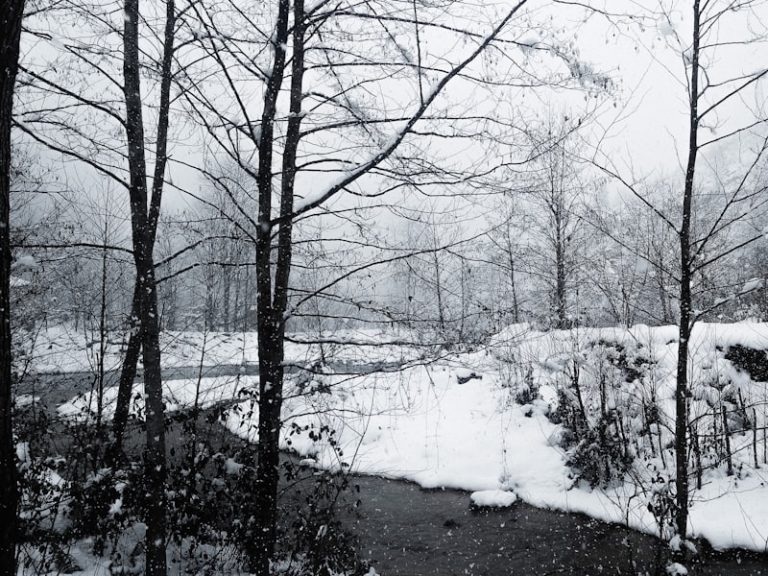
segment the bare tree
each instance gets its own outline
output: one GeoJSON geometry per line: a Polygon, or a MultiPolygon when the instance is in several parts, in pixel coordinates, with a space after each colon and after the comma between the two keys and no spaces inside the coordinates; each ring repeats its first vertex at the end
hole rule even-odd
{"type": "Polygon", "coordinates": [[[153,251],[159,216],[165,171],[171,72],[176,17],[174,0],[167,0],[161,87],[161,98],[155,168],[151,199],[151,204],[147,186],[147,175],[139,51],[139,31],[140,19],[139,0],[126,0],[123,37],[124,67],[125,124],[128,152],[129,190],[133,239],[133,251],[136,268],[136,294],[138,294],[141,341],[146,399],[146,432],[147,452],[145,457],[148,500],[146,545],[147,555],[147,574],[154,576],[164,575],[166,571],[165,543],[166,539],[165,502],[166,453],[164,412],[159,334],[159,316],[153,251]]]}
{"type": "Polygon", "coordinates": [[[687,127],[681,184],[679,189],[679,210],[677,214],[653,201],[638,184],[626,178],[608,161],[596,162],[597,166],[632,194],[654,217],[659,225],[667,227],[677,239],[679,261],[676,270],[659,270],[677,283],[679,309],[675,401],[675,521],[677,532],[683,538],[687,536],[691,492],[689,482],[689,343],[694,323],[711,310],[697,308],[706,292],[707,269],[762,238],[762,231],[753,225],[756,214],[764,214],[766,185],[760,174],[768,147],[768,134],[764,131],[768,117],[755,95],[768,73],[765,67],[737,72],[722,65],[724,58],[742,58],[768,41],[764,28],[754,28],[750,22],[761,20],[758,11],[767,4],[762,0],[721,3],[696,0],[685,4],[683,23],[686,32],[679,31],[680,24],[674,15],[681,12],[680,2],[638,15],[665,26],[664,40],[679,61],[682,74],[674,77],[686,91],[687,127]],[[735,147],[739,153],[728,170],[722,170],[714,157],[730,146],[735,147]],[[737,238],[730,233],[740,226],[748,230],[737,238]],[[718,197],[713,210],[712,196],[718,197]]]}
{"type": "MultiPolygon", "coordinates": [[[[526,2],[516,2],[501,17],[489,33],[468,32],[463,35],[475,46],[457,63],[424,62],[414,33],[428,18],[414,19],[411,5],[405,13],[383,16],[372,5],[320,2],[306,8],[303,1],[280,0],[273,18],[258,14],[229,31],[223,17],[201,5],[195,6],[195,20],[190,22],[211,60],[219,67],[218,84],[227,88],[230,105],[213,106],[202,83],[197,84],[201,91],[187,98],[188,106],[222,151],[250,174],[257,192],[258,214],[254,216],[242,210],[237,216],[239,229],[255,242],[259,361],[258,467],[256,481],[260,494],[253,525],[256,574],[267,575],[276,542],[278,465],[283,393],[285,329],[293,310],[311,299],[311,295],[289,299],[294,252],[294,226],[331,203],[347,191],[366,197],[355,189],[363,182],[385,190],[370,176],[395,178],[410,161],[418,163],[416,152],[410,158],[397,152],[408,149],[404,142],[418,132],[418,127],[453,78],[477,81],[469,66],[496,40],[526,2]],[[393,77],[415,83],[418,95],[410,106],[404,101],[401,111],[386,111],[383,116],[361,99],[367,85],[393,77]],[[371,63],[368,57],[357,56],[358,45],[334,50],[334,25],[359,27],[361,32],[375,25],[389,38],[387,59],[371,63]],[[247,103],[248,82],[263,82],[263,95],[258,120],[247,103]],[[238,46],[238,39],[250,36],[266,45],[255,59],[238,46]],[[405,47],[394,29],[408,31],[414,50],[405,47]],[[349,66],[367,74],[351,80],[340,73],[349,66]],[[326,149],[328,140],[342,143],[335,153],[312,152],[326,149]],[[307,175],[321,176],[330,173],[327,184],[307,179],[307,175]],[[319,84],[307,84],[305,78],[316,79],[319,84]],[[388,135],[383,129],[389,125],[395,129],[388,135]]],[[[353,269],[315,292],[323,294],[352,273],[353,269]]],[[[363,37],[380,44],[380,35],[363,37]]],[[[390,185],[396,190],[405,184],[396,182],[390,185]]],[[[442,28],[433,22],[429,26],[433,31],[442,28]]],[[[415,4],[416,11],[428,8],[415,4]]],[[[357,267],[369,269],[374,263],[357,267]]]]}
{"type": "MultiPolygon", "coordinates": [[[[136,275],[132,315],[132,341],[124,365],[130,376],[122,378],[125,384],[119,396],[127,405],[139,350],[143,350],[147,403],[146,426],[147,432],[146,471],[148,499],[147,524],[147,569],[150,574],[165,573],[165,517],[164,502],[165,450],[157,301],[153,251],[166,173],[171,77],[175,33],[176,9],[173,0],[164,3],[165,25],[159,39],[160,55],[153,71],[159,79],[156,129],[154,133],[154,169],[151,180],[147,168],[148,149],[145,128],[142,76],[147,77],[146,50],[140,38],[147,40],[150,35],[140,33],[141,22],[148,22],[137,0],[128,0],[117,14],[90,4],[68,3],[61,16],[79,19],[78,25],[89,24],[91,36],[84,35],[66,44],[67,50],[56,52],[63,61],[62,66],[36,62],[34,68],[24,68],[25,89],[44,94],[58,104],[42,111],[28,105],[15,124],[29,137],[68,159],[77,161],[97,181],[102,177],[128,191],[132,234],[132,253],[136,275]],[[122,51],[113,50],[118,40],[122,43],[122,51]],[[92,58],[97,52],[101,59],[92,58]]],[[[128,409],[125,418],[120,411],[113,426],[118,453],[128,409]]],[[[55,39],[62,31],[54,28],[40,37],[55,39]]]]}
{"type": "Polygon", "coordinates": [[[532,135],[537,146],[531,198],[534,212],[543,215],[534,221],[538,239],[535,244],[540,256],[531,262],[535,272],[549,285],[551,325],[560,329],[566,328],[572,323],[574,307],[572,301],[577,288],[583,227],[579,214],[584,195],[583,168],[570,151],[574,145],[569,139],[577,126],[569,126],[567,122],[559,125],[557,119],[550,118],[545,133],[532,135]]]}
{"type": "Polygon", "coordinates": [[[11,144],[11,131],[13,120],[13,107],[16,77],[18,71],[24,0],[1,0],[0,5],[0,573],[4,576],[16,576],[15,546],[17,541],[17,510],[18,502],[16,472],[16,454],[13,438],[12,413],[12,363],[10,277],[11,271],[10,182],[12,157],[11,144]]]}

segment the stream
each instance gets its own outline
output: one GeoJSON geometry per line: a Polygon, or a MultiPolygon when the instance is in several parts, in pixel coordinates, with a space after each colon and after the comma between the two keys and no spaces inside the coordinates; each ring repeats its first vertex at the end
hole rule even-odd
{"type": "MultiPolygon", "coordinates": [[[[358,476],[352,483],[359,486],[362,505],[353,512],[345,509],[341,518],[346,528],[360,540],[360,556],[383,576],[460,575],[482,576],[570,574],[584,576],[609,574],[638,575],[663,574],[670,550],[657,539],[623,527],[598,521],[581,514],[566,513],[536,508],[519,501],[505,509],[470,509],[468,492],[456,490],[425,490],[410,482],[376,477],[358,476]]],[[[690,572],[695,575],[752,576],[768,575],[768,555],[736,550],[716,552],[701,545],[701,554],[690,572]]],[[[89,373],[40,375],[36,383],[27,382],[18,387],[17,393],[40,395],[48,407],[59,405],[79,393],[89,392],[95,378],[89,373]]],[[[257,366],[204,367],[203,376],[258,374],[257,366]]],[[[199,367],[164,370],[166,379],[197,377],[199,367]]],[[[105,385],[117,385],[118,373],[108,373],[105,385]]],[[[228,436],[229,432],[217,424],[216,434],[228,436]]]]}

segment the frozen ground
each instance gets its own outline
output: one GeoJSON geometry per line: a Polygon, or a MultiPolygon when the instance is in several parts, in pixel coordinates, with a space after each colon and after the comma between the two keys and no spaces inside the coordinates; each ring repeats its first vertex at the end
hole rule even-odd
{"type": "MultiPolygon", "coordinates": [[[[603,520],[623,523],[645,532],[658,533],[658,526],[647,506],[673,476],[670,444],[677,345],[675,328],[587,329],[541,333],[516,325],[496,336],[486,350],[453,355],[424,366],[413,366],[397,372],[353,376],[331,374],[312,380],[297,377],[288,383],[284,413],[283,447],[293,449],[317,466],[411,480],[426,488],[449,487],[485,494],[512,494],[533,505],[568,511],[578,511],[603,520]],[[578,365],[584,390],[595,387],[607,365],[606,341],[651,362],[633,381],[621,378],[605,400],[612,406],[626,406],[626,425],[637,454],[643,453],[625,479],[595,490],[574,479],[562,441],[563,428],[548,417],[578,365]],[[650,396],[659,408],[657,438],[643,436],[642,416],[631,410],[650,396]],[[327,423],[337,442],[330,442],[327,434],[317,442],[309,439],[308,430],[318,431],[327,423]],[[526,405],[519,404],[521,389],[536,390],[526,405]],[[657,442],[667,454],[650,454],[647,444],[657,442]]],[[[697,325],[691,344],[692,413],[704,438],[716,421],[717,410],[737,395],[755,419],[752,428],[732,429],[731,440],[733,475],[728,475],[724,462],[712,462],[703,473],[702,488],[694,491],[691,512],[691,531],[719,548],[739,547],[765,552],[768,542],[768,468],[762,460],[764,438],[753,433],[766,425],[766,383],[754,381],[725,357],[729,346],[739,345],[768,350],[768,324],[743,323],[730,325],[697,325]],[[753,466],[755,440],[760,467],[753,466]]],[[[247,394],[257,384],[253,377],[225,377],[199,380],[202,404],[234,399],[226,424],[231,431],[250,440],[257,441],[255,408],[247,394]]],[[[255,362],[255,340],[252,335],[208,335],[205,363],[230,362],[241,357],[255,362]]],[[[179,352],[166,362],[187,362],[202,350],[202,335],[165,335],[166,350],[174,341],[179,352]]],[[[167,380],[166,391],[171,409],[191,404],[197,390],[198,380],[167,380]]],[[[406,357],[415,350],[387,344],[381,348],[365,347],[371,362],[406,357]]],[[[88,411],[88,398],[76,398],[60,408],[63,414],[78,415],[88,411]]],[[[289,353],[294,360],[314,361],[313,352],[296,344],[289,353]]],[[[339,347],[336,353],[360,360],[361,346],[339,347]]],[[[78,358],[63,346],[56,352],[59,358],[78,358]]]]}

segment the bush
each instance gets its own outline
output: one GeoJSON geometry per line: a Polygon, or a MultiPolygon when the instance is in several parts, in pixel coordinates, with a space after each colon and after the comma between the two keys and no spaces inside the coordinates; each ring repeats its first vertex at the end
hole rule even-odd
{"type": "Polygon", "coordinates": [[[591,428],[587,428],[568,458],[568,465],[574,470],[576,478],[588,482],[591,487],[605,487],[614,480],[622,478],[630,470],[635,458],[628,449],[626,443],[617,431],[618,427],[615,421],[610,418],[601,418],[591,428]]]}

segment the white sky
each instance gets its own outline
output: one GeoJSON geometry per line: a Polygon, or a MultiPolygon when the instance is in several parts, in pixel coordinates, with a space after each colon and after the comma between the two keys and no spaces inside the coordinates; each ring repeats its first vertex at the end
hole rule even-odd
{"type": "MultiPolygon", "coordinates": [[[[674,46],[675,32],[688,43],[690,0],[589,0],[592,4],[606,6],[615,12],[638,13],[647,10],[645,19],[616,18],[611,22],[598,14],[584,20],[584,9],[552,4],[551,0],[529,0],[529,16],[524,19],[518,40],[536,39],[564,43],[577,51],[581,60],[591,65],[595,70],[608,73],[617,84],[610,94],[599,96],[601,113],[596,124],[590,127],[587,134],[593,137],[605,132],[600,148],[625,174],[638,176],[676,172],[687,143],[687,113],[682,61],[674,46]],[[670,15],[670,22],[650,13],[661,9],[670,15]],[[541,27],[528,32],[524,29],[527,18],[541,27]]],[[[768,63],[768,52],[764,43],[747,49],[721,50],[712,65],[713,77],[721,81],[726,77],[754,71],[768,63]]],[[[758,11],[738,15],[717,32],[719,40],[727,40],[749,26],[756,34],[765,32],[766,3],[761,2],[758,11]]],[[[563,94],[552,94],[552,102],[539,95],[527,99],[528,113],[541,115],[567,101],[578,110],[592,96],[580,91],[568,91],[563,94]]],[[[719,134],[749,116],[743,110],[764,98],[765,90],[761,84],[747,102],[736,102],[726,117],[719,118],[719,125],[713,127],[713,134],[719,134]]],[[[492,14],[502,12],[512,0],[500,0],[495,2],[482,2],[476,10],[477,20],[489,28],[492,14]]],[[[185,140],[174,144],[171,153],[188,159],[205,155],[194,147],[195,130],[187,132],[185,140]]],[[[171,164],[171,181],[195,191],[199,190],[198,175],[171,164]]],[[[166,208],[183,208],[189,204],[180,194],[168,191],[166,208]]],[[[456,142],[456,156],[466,154],[466,142],[456,142]]],[[[26,57],[41,57],[31,45],[26,57]]],[[[455,48],[466,53],[472,45],[460,45],[455,48]]],[[[724,5],[731,0],[712,0],[714,5],[724,5]]],[[[430,49],[443,49],[438,40],[430,49]]]]}

